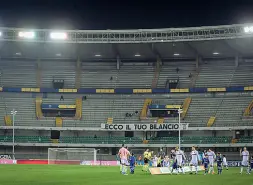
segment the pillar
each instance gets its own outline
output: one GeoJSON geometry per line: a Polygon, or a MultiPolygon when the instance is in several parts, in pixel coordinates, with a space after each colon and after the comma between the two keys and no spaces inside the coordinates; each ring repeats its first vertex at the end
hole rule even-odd
{"type": "Polygon", "coordinates": [[[239,63],[239,58],[238,53],[235,57],[235,67],[238,67],[239,63]]]}
{"type": "Polygon", "coordinates": [[[36,63],[37,70],[36,79],[36,85],[37,87],[41,87],[41,63],[39,57],[36,63]]]}
{"type": "Polygon", "coordinates": [[[117,70],[119,70],[121,65],[121,60],[118,54],[117,57],[117,70]]]}
{"type": "Polygon", "coordinates": [[[76,62],[76,68],[75,83],[75,88],[79,89],[80,88],[81,80],[81,61],[79,56],[76,62]]]}
{"type": "Polygon", "coordinates": [[[198,55],[197,54],[196,61],[196,69],[198,69],[200,64],[202,63],[202,57],[198,55]]]}

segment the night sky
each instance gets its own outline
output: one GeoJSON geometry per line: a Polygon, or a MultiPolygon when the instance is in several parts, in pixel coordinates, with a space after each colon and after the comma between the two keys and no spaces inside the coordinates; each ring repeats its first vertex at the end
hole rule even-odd
{"type": "Polygon", "coordinates": [[[5,27],[43,28],[66,29],[130,29],[153,28],[185,27],[229,24],[246,23],[253,22],[253,0],[212,0],[208,1],[174,0],[155,0],[137,1],[131,0],[127,1],[119,0],[118,1],[112,0],[56,0],[13,0],[15,1],[2,0],[0,6],[0,26],[5,27]]]}

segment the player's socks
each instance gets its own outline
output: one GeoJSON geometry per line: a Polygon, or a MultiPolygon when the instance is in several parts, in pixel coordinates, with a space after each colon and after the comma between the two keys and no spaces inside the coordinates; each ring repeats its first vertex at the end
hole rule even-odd
{"type": "Polygon", "coordinates": [[[181,169],[181,170],[184,175],[184,170],[182,166],[181,169]]]}
{"type": "Polygon", "coordinates": [[[243,171],[243,167],[241,167],[240,173],[242,174],[243,171]]]}
{"type": "Polygon", "coordinates": [[[145,163],[142,167],[142,171],[145,171],[145,163]]]}
{"type": "Polygon", "coordinates": [[[120,172],[122,172],[122,165],[120,165],[120,172]]]}

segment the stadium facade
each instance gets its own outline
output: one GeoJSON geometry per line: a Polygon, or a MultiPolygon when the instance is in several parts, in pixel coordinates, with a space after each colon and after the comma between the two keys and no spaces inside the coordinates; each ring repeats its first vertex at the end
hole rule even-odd
{"type": "Polygon", "coordinates": [[[164,148],[168,151],[178,144],[178,130],[181,129],[181,145],[187,152],[192,145],[203,148],[212,148],[223,153],[230,152],[232,159],[236,159],[236,155],[241,147],[246,146],[252,151],[253,143],[252,97],[253,83],[253,55],[252,48],[253,34],[250,24],[208,27],[144,30],[108,30],[102,31],[58,30],[36,30],[9,28],[0,28],[0,69],[1,73],[0,80],[0,138],[1,149],[0,154],[12,154],[12,146],[15,145],[15,158],[47,158],[47,148],[52,147],[68,147],[97,148],[104,159],[110,160],[123,142],[133,151],[141,153],[144,148],[151,148],[156,151],[160,148],[164,148]],[[182,109],[180,125],[178,115],[178,109],[182,109]],[[17,111],[16,115],[10,114],[13,109],[17,111]],[[13,142],[13,131],[15,136],[15,142],[13,142]]]}

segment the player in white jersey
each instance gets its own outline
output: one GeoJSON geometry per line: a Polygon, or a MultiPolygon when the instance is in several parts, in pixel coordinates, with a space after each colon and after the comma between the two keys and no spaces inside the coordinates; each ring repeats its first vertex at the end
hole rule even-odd
{"type": "Polygon", "coordinates": [[[184,175],[184,171],[182,165],[183,160],[186,160],[186,158],[183,151],[181,150],[177,147],[174,149],[177,151],[175,151],[177,166],[177,172],[178,174],[180,168],[181,170],[181,171],[184,175]]]}
{"type": "Polygon", "coordinates": [[[214,161],[216,158],[216,156],[214,152],[210,149],[207,151],[207,153],[209,161],[210,168],[209,166],[209,172],[207,173],[211,173],[214,174],[214,161]]]}
{"type": "Polygon", "coordinates": [[[227,160],[225,155],[223,155],[223,163],[222,161],[224,168],[225,166],[227,171],[228,169],[228,165],[227,160]]]}
{"type": "Polygon", "coordinates": [[[195,170],[195,174],[197,174],[198,169],[197,171],[199,160],[200,162],[199,155],[199,154],[195,147],[193,145],[192,150],[190,154],[191,156],[190,167],[191,173],[189,174],[192,174],[192,169],[194,165],[196,172],[195,170]]]}
{"type": "Polygon", "coordinates": [[[243,152],[240,148],[240,156],[242,156],[241,169],[240,173],[241,175],[243,171],[243,167],[246,167],[247,169],[247,173],[249,173],[249,167],[248,169],[249,161],[249,155],[250,157],[249,150],[248,152],[246,147],[244,147],[243,152]]]}

